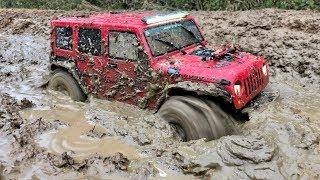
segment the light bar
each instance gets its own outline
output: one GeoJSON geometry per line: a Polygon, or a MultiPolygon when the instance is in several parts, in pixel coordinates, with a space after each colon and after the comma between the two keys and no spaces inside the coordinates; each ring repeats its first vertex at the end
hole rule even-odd
{"type": "Polygon", "coordinates": [[[153,16],[147,16],[142,18],[142,21],[147,24],[150,24],[162,22],[175,19],[183,18],[189,15],[189,13],[188,12],[184,12],[178,11],[179,12],[174,12],[161,14],[153,16]]]}

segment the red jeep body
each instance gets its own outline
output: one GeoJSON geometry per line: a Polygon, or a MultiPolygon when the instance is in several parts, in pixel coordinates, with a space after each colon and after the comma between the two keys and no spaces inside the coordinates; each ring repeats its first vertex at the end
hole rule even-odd
{"type": "MultiPolygon", "coordinates": [[[[226,46],[218,48],[209,46],[203,37],[202,33],[198,34],[198,42],[189,44],[176,50],[168,45],[169,51],[163,54],[154,55],[156,51],[151,49],[146,33],[147,30],[157,27],[165,27],[168,23],[173,26],[169,28],[175,28],[175,23],[185,21],[194,25],[199,31],[199,27],[196,22],[190,15],[166,16],[163,18],[159,15],[152,19],[153,14],[149,12],[146,13],[112,13],[97,15],[86,17],[76,17],[53,20],[51,23],[53,29],[51,37],[52,53],[51,58],[52,70],[61,67],[68,70],[73,75],[80,85],[83,91],[87,94],[93,94],[101,98],[113,99],[145,108],[153,109],[157,108],[168,95],[170,90],[176,88],[188,91],[200,91],[195,93],[201,95],[210,95],[211,90],[213,92],[217,91],[211,87],[216,87],[222,91],[230,100],[236,109],[242,108],[265,88],[268,83],[269,77],[268,65],[264,59],[245,52],[231,46],[226,46]],[[132,60],[124,58],[112,57],[109,48],[110,38],[119,38],[117,37],[111,37],[110,32],[126,32],[132,34],[136,37],[139,51],[143,52],[144,56],[143,60],[132,60]],[[85,29],[95,29],[101,37],[100,42],[99,52],[92,51],[89,53],[79,52],[79,46],[80,38],[79,31],[85,31],[85,29]],[[57,28],[62,28],[65,27],[70,28],[71,44],[68,48],[59,48],[57,44],[57,28]],[[179,83],[182,86],[174,86],[179,83]]],[[[126,49],[119,48],[117,54],[126,49]]],[[[149,32],[157,34],[157,30],[149,32]]],[[[160,42],[164,47],[166,42],[160,42]]],[[[218,96],[214,92],[212,96],[218,96]]]]}

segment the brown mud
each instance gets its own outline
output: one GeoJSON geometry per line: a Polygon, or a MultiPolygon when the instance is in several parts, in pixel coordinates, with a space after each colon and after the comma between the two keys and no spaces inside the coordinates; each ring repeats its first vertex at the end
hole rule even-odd
{"type": "Polygon", "coordinates": [[[40,87],[48,73],[50,45],[48,38],[50,31],[48,24],[50,19],[61,16],[89,14],[85,12],[42,11],[32,10],[0,10],[0,179],[63,178],[132,178],[163,177],[188,178],[192,179],[206,176],[217,179],[318,179],[320,172],[319,140],[320,136],[320,69],[319,59],[320,55],[320,14],[312,11],[289,11],[269,9],[265,10],[237,12],[192,12],[200,23],[209,42],[216,44],[223,44],[229,42],[240,44],[242,48],[267,58],[271,67],[272,77],[266,90],[245,109],[249,114],[250,120],[241,126],[239,135],[226,136],[218,140],[206,142],[202,140],[186,142],[180,142],[170,126],[156,115],[136,107],[117,102],[113,102],[92,98],[86,103],[75,103],[62,94],[45,90],[40,87]]]}

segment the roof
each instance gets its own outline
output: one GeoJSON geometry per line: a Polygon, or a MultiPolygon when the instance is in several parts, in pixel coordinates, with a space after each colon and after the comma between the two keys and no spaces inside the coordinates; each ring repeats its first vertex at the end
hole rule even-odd
{"type": "Polygon", "coordinates": [[[148,12],[132,12],[128,13],[127,12],[123,13],[109,13],[97,14],[85,17],[74,17],[62,18],[55,20],[52,21],[52,23],[64,22],[65,23],[91,23],[105,25],[110,25],[114,24],[121,25],[127,25],[142,26],[146,26],[146,25],[142,20],[143,17],[149,16],[154,14],[156,13],[148,12]]]}
{"type": "MultiPolygon", "coordinates": [[[[148,21],[152,21],[151,19],[147,20],[146,17],[149,18],[163,18],[164,16],[168,18],[171,18],[172,21],[175,18],[169,15],[175,15],[176,12],[166,13],[157,13],[149,11],[144,11],[146,12],[135,12],[107,13],[97,14],[89,16],[83,17],[73,17],[63,18],[55,20],[52,21],[53,25],[57,23],[78,24],[91,23],[95,25],[105,25],[110,26],[114,25],[127,26],[135,26],[144,27],[148,26],[148,21]]],[[[155,19],[152,20],[156,23],[155,19]]],[[[162,20],[166,20],[165,18],[162,20]]]]}

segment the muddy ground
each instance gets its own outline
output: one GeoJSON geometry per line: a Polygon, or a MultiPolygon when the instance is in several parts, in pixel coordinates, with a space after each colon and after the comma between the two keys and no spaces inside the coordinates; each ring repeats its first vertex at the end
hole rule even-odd
{"type": "Polygon", "coordinates": [[[319,179],[320,169],[320,109],[320,13],[309,11],[289,11],[268,9],[264,10],[237,12],[191,12],[203,27],[206,37],[211,44],[222,44],[231,42],[239,45],[244,49],[267,58],[271,67],[272,77],[266,90],[245,109],[249,114],[250,121],[243,123],[238,134],[207,142],[201,140],[186,142],[180,142],[169,125],[152,113],[125,104],[100,100],[92,98],[86,103],[75,103],[62,94],[48,91],[40,87],[48,73],[47,68],[50,49],[49,36],[50,30],[48,23],[50,19],[61,16],[94,13],[89,12],[38,11],[32,10],[0,10],[0,179],[31,178],[35,179],[54,178],[82,178],[86,179],[105,178],[180,178],[196,178],[209,177],[217,179],[319,179]]]}

